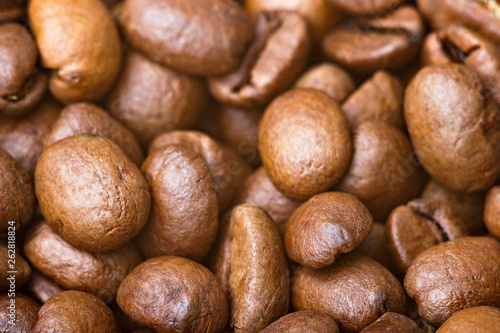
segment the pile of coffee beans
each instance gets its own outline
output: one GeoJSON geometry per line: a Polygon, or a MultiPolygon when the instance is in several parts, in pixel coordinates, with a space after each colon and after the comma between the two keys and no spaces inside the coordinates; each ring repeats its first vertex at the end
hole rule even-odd
{"type": "Polygon", "coordinates": [[[0,332],[30,333],[194,333],[355,333],[500,333],[500,0],[0,0],[0,332]]]}

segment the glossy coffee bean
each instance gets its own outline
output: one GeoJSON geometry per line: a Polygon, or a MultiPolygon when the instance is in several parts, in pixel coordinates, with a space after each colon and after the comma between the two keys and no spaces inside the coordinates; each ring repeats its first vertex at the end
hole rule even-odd
{"type": "Polygon", "coordinates": [[[0,331],[5,332],[32,332],[36,323],[38,312],[40,308],[40,305],[32,299],[20,293],[16,293],[14,297],[9,297],[7,293],[3,294],[0,294],[0,331]],[[14,310],[11,311],[8,307],[12,307],[11,299],[15,301],[14,306],[14,310]],[[8,322],[14,322],[13,326],[8,322]]]}
{"type": "Polygon", "coordinates": [[[500,243],[490,238],[484,237],[463,237],[458,239],[446,242],[432,247],[423,252],[414,260],[409,268],[404,280],[404,285],[406,293],[417,302],[419,314],[432,325],[439,326],[457,312],[466,308],[483,305],[500,307],[500,286],[498,282],[500,278],[500,243]]]}
{"type": "Polygon", "coordinates": [[[466,332],[479,331],[483,333],[494,333],[500,331],[500,309],[489,306],[479,306],[462,310],[456,313],[447,320],[435,333],[453,333],[466,332]]]}
{"type": "Polygon", "coordinates": [[[304,333],[302,332],[310,333],[314,332],[319,333],[338,333],[339,331],[338,326],[332,318],[326,315],[317,312],[305,310],[307,311],[298,311],[285,315],[264,329],[259,332],[262,333],[304,333]]]}
{"type": "Polygon", "coordinates": [[[488,192],[485,203],[484,210],[484,219],[486,227],[491,234],[499,238],[500,238],[500,186],[495,186],[488,192]]]}
{"type": "Polygon", "coordinates": [[[388,332],[411,333],[423,333],[423,332],[414,321],[405,316],[404,315],[392,312],[387,312],[378,319],[375,322],[361,330],[360,333],[381,333],[388,332]]]}
{"type": "Polygon", "coordinates": [[[416,199],[411,201],[404,206],[397,207],[390,215],[387,221],[386,228],[388,245],[394,259],[401,272],[405,273],[415,258],[425,250],[435,245],[469,235],[464,222],[455,214],[452,208],[443,201],[432,199],[416,199]]]}
{"type": "Polygon", "coordinates": [[[297,208],[287,223],[284,238],[288,257],[302,265],[314,268],[320,268],[332,264],[341,254],[351,252],[370,233],[373,223],[373,219],[367,208],[357,199],[349,194],[337,192],[327,192],[314,196],[297,208]]]}

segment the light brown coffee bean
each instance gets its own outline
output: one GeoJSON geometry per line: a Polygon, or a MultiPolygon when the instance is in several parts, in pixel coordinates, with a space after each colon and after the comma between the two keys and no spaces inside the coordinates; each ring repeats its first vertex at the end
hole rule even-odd
{"type": "Polygon", "coordinates": [[[0,332],[18,332],[22,333],[27,332],[32,332],[36,323],[39,309],[40,309],[40,305],[30,298],[20,293],[15,293],[15,297],[11,297],[7,294],[0,294],[0,332]],[[8,307],[12,307],[12,300],[15,301],[12,311],[8,307]]]}
{"type": "Polygon", "coordinates": [[[500,331],[500,309],[488,306],[481,306],[477,307],[474,307],[462,310],[456,313],[447,320],[435,333],[455,333],[479,331],[483,333],[494,333],[500,331]]]}
{"type": "Polygon", "coordinates": [[[259,332],[262,333],[310,333],[314,332],[319,333],[338,333],[339,331],[338,326],[332,318],[326,315],[312,311],[298,311],[285,315],[264,329],[259,332]]]}
{"type": "MultiPolygon", "coordinates": [[[[22,287],[30,279],[32,271],[30,266],[19,252],[20,249],[17,247],[14,249],[8,246],[7,242],[0,241],[0,291],[7,291],[10,289],[15,292],[16,288],[22,287]],[[15,279],[11,279],[13,275],[15,279]],[[12,288],[11,286],[16,286],[12,288]]],[[[15,233],[11,233],[11,235],[15,235],[15,233]]]]}
{"type": "Polygon", "coordinates": [[[499,238],[500,238],[500,186],[495,186],[488,192],[484,208],[484,219],[486,227],[491,234],[499,238]]]}
{"type": "Polygon", "coordinates": [[[423,333],[423,332],[414,321],[405,316],[404,315],[392,312],[387,312],[378,319],[375,322],[361,330],[360,333],[381,333],[388,332],[411,333],[423,333]]]}

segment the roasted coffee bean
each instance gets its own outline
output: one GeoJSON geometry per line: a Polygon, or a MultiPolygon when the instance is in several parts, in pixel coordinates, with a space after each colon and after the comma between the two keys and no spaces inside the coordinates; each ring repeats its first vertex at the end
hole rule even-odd
{"type": "Polygon", "coordinates": [[[282,11],[276,12],[261,12],[255,18],[255,38],[238,69],[223,76],[211,78],[209,82],[209,87],[213,96],[223,103],[235,106],[248,108],[265,106],[277,95],[282,92],[291,84],[306,65],[308,57],[310,45],[306,22],[297,13],[282,11]]]}
{"type": "Polygon", "coordinates": [[[378,13],[383,12],[395,7],[404,2],[403,0],[360,0],[356,1],[344,0],[328,0],[331,4],[345,12],[354,15],[369,15],[378,13]]]}
{"type": "Polygon", "coordinates": [[[212,273],[205,267],[193,261],[184,258],[168,256],[159,256],[146,261],[134,269],[121,284],[118,294],[117,301],[126,314],[139,323],[147,326],[159,332],[221,332],[227,323],[228,315],[228,307],[224,294],[212,273]]]}
{"type": "MultiPolygon", "coordinates": [[[[34,108],[46,92],[48,78],[46,73],[36,67],[38,52],[36,42],[26,28],[19,24],[15,23],[5,23],[0,26],[0,54],[2,54],[0,61],[0,67],[5,68],[0,73],[0,115],[15,117],[23,116],[34,108]]],[[[1,3],[0,5],[0,22],[2,14],[1,3]]]]}
{"type": "Polygon", "coordinates": [[[67,103],[85,100],[96,101],[103,97],[114,82],[119,72],[121,63],[121,49],[120,40],[117,29],[110,13],[104,5],[98,0],[34,0],[29,2],[28,12],[30,25],[37,41],[41,56],[43,66],[52,70],[49,86],[51,92],[61,103],[67,103]]]}
{"type": "Polygon", "coordinates": [[[15,288],[11,288],[11,285],[15,285],[15,287],[22,287],[30,278],[32,272],[30,266],[22,256],[16,250],[20,249],[13,249],[8,247],[7,243],[0,241],[0,291],[7,291],[10,289],[15,290],[15,288]],[[11,279],[13,275],[15,279],[11,279]]]}
{"type": "Polygon", "coordinates": [[[427,179],[414,155],[408,138],[396,128],[388,124],[380,122],[367,122],[362,124],[354,131],[353,142],[354,151],[351,163],[345,175],[335,189],[352,194],[365,204],[372,214],[376,221],[385,221],[387,217],[394,208],[418,196],[427,179]]]}
{"type": "Polygon", "coordinates": [[[441,64],[454,62],[461,63],[477,72],[497,103],[500,103],[500,82],[498,78],[500,75],[500,49],[488,40],[474,32],[462,26],[452,25],[429,36],[425,41],[421,61],[423,66],[441,64]]]}
{"type": "Polygon", "coordinates": [[[458,24],[463,25],[486,36],[498,45],[500,41],[500,4],[495,0],[444,0],[440,1],[424,0],[417,0],[418,7],[420,11],[434,29],[440,29],[453,24],[458,24]]]}
{"type": "Polygon", "coordinates": [[[24,117],[16,118],[8,118],[6,117],[0,118],[0,145],[27,171],[30,176],[34,176],[36,166],[43,149],[43,140],[46,134],[50,132],[52,126],[58,118],[61,106],[50,98],[45,98],[36,106],[34,110],[24,117]]]}
{"type": "Polygon", "coordinates": [[[118,324],[111,310],[100,300],[95,296],[84,292],[71,290],[63,292],[48,299],[40,309],[37,321],[33,331],[34,333],[53,332],[73,332],[102,333],[116,333],[120,332],[118,324]]]}
{"type": "Polygon", "coordinates": [[[386,312],[395,312],[400,313],[404,312],[405,297],[403,289],[397,279],[385,268],[371,259],[357,254],[348,254],[340,257],[333,265],[318,270],[306,267],[302,267],[296,270],[292,290],[293,304],[296,310],[313,310],[329,315],[335,320],[342,332],[357,332],[372,323],[386,312]]]}
{"type": "Polygon", "coordinates": [[[400,80],[384,71],[377,71],[371,78],[366,81],[343,103],[341,107],[347,118],[352,132],[356,130],[362,123],[371,121],[378,122],[386,122],[404,131],[403,99],[404,93],[404,87],[400,80]]]}
{"type": "Polygon", "coordinates": [[[179,0],[165,2],[161,0],[126,0],[120,20],[124,35],[131,45],[157,62],[189,74],[205,76],[219,75],[231,71],[237,67],[244,53],[247,46],[253,37],[252,24],[250,19],[239,6],[233,0],[216,0],[208,2],[204,0],[193,0],[189,1],[179,0]]]}
{"type": "Polygon", "coordinates": [[[311,68],[299,77],[295,84],[295,88],[314,89],[324,92],[336,102],[341,103],[355,90],[355,83],[349,73],[344,70],[340,67],[330,63],[322,63],[324,64],[317,65],[311,68]]]}
{"type": "Polygon", "coordinates": [[[5,21],[14,20],[23,16],[25,13],[26,0],[0,0],[0,22],[5,21]]]}
{"type": "Polygon", "coordinates": [[[404,315],[392,312],[387,312],[378,319],[373,323],[363,329],[360,333],[381,333],[388,332],[411,333],[423,333],[423,332],[414,321],[405,316],[404,315]]]}
{"type": "Polygon", "coordinates": [[[135,245],[129,244],[122,248],[108,253],[94,254],[79,250],[70,245],[51,229],[45,221],[41,220],[31,227],[25,241],[24,250],[27,258],[38,270],[64,288],[89,292],[97,296],[107,303],[114,300],[120,284],[130,271],[141,262],[142,258],[135,245]]]}
{"type": "Polygon", "coordinates": [[[384,224],[375,222],[370,233],[363,240],[353,251],[353,252],[369,257],[382,265],[386,268],[393,273],[397,272],[395,263],[390,252],[388,247],[386,233],[384,224]]]}
{"type": "Polygon", "coordinates": [[[485,233],[485,226],[483,220],[483,210],[485,202],[485,197],[484,193],[463,193],[450,190],[445,187],[435,180],[431,179],[424,189],[421,195],[422,198],[436,199],[446,202],[462,220],[466,225],[471,235],[481,235],[485,233]]]}
{"type": "MultiPolygon", "coordinates": [[[[34,194],[33,183],[29,175],[5,150],[0,147],[0,168],[1,172],[0,177],[0,231],[10,230],[11,232],[17,230],[29,222],[34,213],[36,203],[34,194]]],[[[5,283],[4,279],[1,283],[5,283]]]]}
{"type": "Polygon", "coordinates": [[[9,294],[0,294],[0,332],[18,332],[22,333],[27,332],[32,332],[36,323],[39,309],[40,309],[40,305],[30,298],[20,293],[16,292],[14,297],[10,297],[9,294]],[[12,311],[8,308],[12,306],[12,300],[15,301],[12,311]]]}
{"type": "Polygon", "coordinates": [[[66,290],[51,279],[35,269],[32,274],[30,279],[26,286],[26,290],[39,302],[42,304],[46,302],[46,300],[53,296],[66,290]]]}
{"type": "Polygon", "coordinates": [[[177,129],[185,129],[193,125],[207,100],[207,92],[201,80],[181,73],[155,63],[136,52],[130,50],[125,57],[122,72],[106,101],[106,105],[111,115],[120,121],[132,131],[143,146],[147,147],[157,135],[177,129]]]}
{"type": "Polygon", "coordinates": [[[82,134],[90,134],[104,137],[109,139],[118,145],[136,165],[140,166],[144,159],[144,155],[140,146],[137,140],[131,132],[113,118],[105,111],[99,107],[90,103],[77,103],[69,105],[63,109],[59,117],[52,127],[51,131],[44,137],[44,146],[46,147],[65,138],[75,135],[82,134]]]}
{"type": "Polygon", "coordinates": [[[347,120],[337,104],[325,94],[316,90],[308,89],[293,89],[274,100],[266,110],[259,126],[259,147],[263,164],[269,177],[275,186],[288,197],[298,200],[305,200],[318,193],[328,190],[344,175],[350,161],[352,149],[347,120]]]}
{"type": "Polygon", "coordinates": [[[407,294],[417,302],[419,314],[432,325],[439,326],[455,313],[466,308],[483,305],[500,306],[500,260],[500,243],[490,238],[484,237],[463,237],[434,246],[421,253],[412,263],[404,279],[404,286],[407,294]]]}
{"type": "Polygon", "coordinates": [[[245,8],[250,15],[254,15],[262,11],[267,11],[284,10],[297,12],[307,20],[312,35],[315,41],[319,41],[328,31],[342,20],[343,16],[339,10],[329,5],[327,0],[244,0],[245,8]]]}
{"type": "Polygon", "coordinates": [[[45,149],[41,156],[36,170],[35,181],[36,194],[43,215],[51,227],[65,240],[76,248],[91,252],[105,252],[120,248],[138,234],[148,220],[151,204],[149,187],[141,172],[115,143],[105,138],[87,135],[76,135],[54,143],[45,149]]]}
{"type": "Polygon", "coordinates": [[[405,117],[411,140],[420,161],[428,173],[439,182],[452,190],[470,193],[486,190],[494,184],[500,176],[500,110],[477,74],[472,70],[460,64],[447,64],[437,66],[425,67],[418,73],[407,88],[405,96],[405,117]],[[450,122],[451,114],[454,120],[450,122]]]}
{"type": "Polygon", "coordinates": [[[486,227],[490,233],[500,239],[500,186],[494,186],[488,193],[485,204],[484,211],[484,219],[486,227]]]}
{"type": "Polygon", "coordinates": [[[163,255],[177,255],[199,261],[203,259],[215,239],[218,226],[218,201],[210,171],[205,161],[192,150],[182,145],[169,145],[162,149],[155,150],[147,159],[142,166],[142,170],[151,189],[152,199],[152,210],[148,222],[139,237],[139,243],[142,253],[148,258],[163,255]]]}
{"type": "Polygon", "coordinates": [[[335,192],[327,192],[314,196],[297,208],[286,225],[284,237],[286,250],[288,257],[302,265],[314,268],[320,268],[332,264],[341,254],[351,252],[372,230],[373,219],[367,208],[355,197],[345,193],[335,192]]]}
{"type": "Polygon", "coordinates": [[[474,307],[462,310],[456,313],[447,320],[435,333],[457,333],[479,331],[483,333],[495,333],[500,331],[500,309],[488,306],[481,306],[477,307],[474,307]]]}
{"type": "Polygon", "coordinates": [[[323,50],[331,60],[352,71],[369,73],[381,69],[393,69],[409,64],[417,55],[424,33],[424,24],[416,9],[411,6],[406,5],[379,17],[354,17],[328,33],[322,42],[323,50]]]}
{"type": "Polygon", "coordinates": [[[339,331],[338,326],[332,318],[326,315],[312,311],[297,311],[284,316],[279,319],[264,329],[259,332],[262,333],[313,333],[311,332],[320,333],[338,333],[339,331]]]}
{"type": "Polygon", "coordinates": [[[400,206],[395,209],[388,218],[386,226],[388,246],[397,265],[401,272],[405,273],[415,258],[425,250],[435,245],[462,237],[467,236],[468,232],[465,224],[455,213],[451,207],[442,201],[434,199],[414,199],[404,206],[400,206]]]}

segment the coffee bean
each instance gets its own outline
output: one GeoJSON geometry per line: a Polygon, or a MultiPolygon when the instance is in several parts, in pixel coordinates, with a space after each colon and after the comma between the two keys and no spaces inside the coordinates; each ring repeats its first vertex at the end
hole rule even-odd
{"type": "Polygon", "coordinates": [[[37,315],[40,308],[40,305],[30,298],[20,293],[16,293],[15,298],[16,299],[9,297],[8,294],[0,294],[0,331],[5,332],[32,332],[37,320],[37,315]],[[15,300],[14,307],[14,312],[15,316],[14,325],[10,324],[12,317],[9,315],[12,314],[8,308],[9,306],[12,308],[11,299],[15,300]]]}
{"type": "Polygon", "coordinates": [[[0,4],[0,22],[5,21],[14,20],[21,17],[25,14],[25,10],[26,0],[11,0],[7,1],[2,1],[0,4]]]}
{"type": "Polygon", "coordinates": [[[329,333],[338,333],[339,331],[338,326],[332,318],[326,315],[312,311],[297,311],[284,316],[279,319],[264,329],[259,332],[262,333],[297,333],[306,332],[329,333]]]}
{"type": "Polygon", "coordinates": [[[500,238],[500,186],[494,186],[488,193],[485,204],[484,211],[484,219],[486,227],[491,234],[495,236],[500,238]]]}
{"type": "Polygon", "coordinates": [[[339,0],[328,0],[331,4],[347,13],[355,15],[367,15],[374,14],[385,11],[397,6],[403,2],[403,0],[363,0],[359,1],[339,0]]]}
{"type": "Polygon", "coordinates": [[[26,286],[26,288],[33,297],[39,302],[43,304],[51,297],[66,290],[51,279],[35,269],[32,274],[30,279],[26,286]]]}
{"type": "Polygon", "coordinates": [[[375,322],[361,330],[360,333],[378,333],[389,332],[412,333],[423,333],[416,323],[404,315],[392,312],[387,312],[378,319],[375,322]]]}
{"type": "Polygon", "coordinates": [[[21,287],[27,283],[31,276],[32,271],[29,265],[23,257],[18,252],[11,256],[15,252],[9,251],[8,244],[1,241],[0,242],[0,291],[8,291],[10,288],[13,281],[16,287],[21,287]],[[12,280],[11,276],[15,276],[15,280],[12,280]]]}
{"type": "Polygon", "coordinates": [[[481,326],[481,332],[488,333],[498,332],[500,329],[500,311],[498,308],[487,306],[479,306],[462,310],[456,313],[447,320],[435,333],[451,333],[468,332],[476,330],[481,326]]]}

